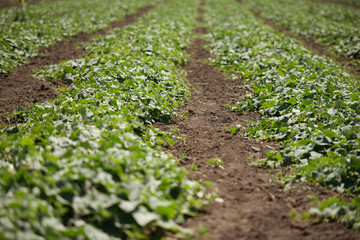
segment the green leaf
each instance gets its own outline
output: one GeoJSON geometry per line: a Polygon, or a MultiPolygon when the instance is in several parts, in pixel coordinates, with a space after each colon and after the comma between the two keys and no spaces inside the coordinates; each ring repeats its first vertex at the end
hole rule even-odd
{"type": "Polygon", "coordinates": [[[34,141],[29,137],[26,137],[21,140],[21,145],[24,146],[32,146],[34,145],[34,141]]]}
{"type": "Polygon", "coordinates": [[[156,220],[160,219],[159,215],[156,214],[148,211],[145,207],[141,206],[137,208],[137,209],[132,215],[136,222],[142,227],[143,227],[152,222],[156,220]]]}

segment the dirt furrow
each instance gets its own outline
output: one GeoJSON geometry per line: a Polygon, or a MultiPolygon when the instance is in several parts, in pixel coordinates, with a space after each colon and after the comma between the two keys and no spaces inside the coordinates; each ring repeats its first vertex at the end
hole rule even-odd
{"type": "MultiPolygon", "coordinates": [[[[210,234],[202,239],[219,240],[285,239],[314,239],[318,240],[343,239],[360,239],[360,234],[349,229],[345,226],[337,223],[330,223],[314,224],[289,217],[291,210],[301,212],[307,210],[311,205],[311,196],[318,192],[318,198],[327,198],[338,194],[308,184],[293,186],[290,190],[284,191],[284,186],[273,181],[271,175],[276,173],[268,170],[257,168],[248,161],[264,157],[267,151],[280,148],[275,143],[258,141],[237,135],[233,136],[223,130],[228,126],[239,124],[246,126],[246,121],[255,120],[260,117],[255,113],[234,113],[224,108],[224,104],[232,104],[238,101],[238,96],[245,94],[245,90],[241,90],[236,86],[241,85],[241,80],[231,80],[226,78],[223,72],[204,62],[211,56],[203,47],[205,42],[200,39],[195,39],[187,51],[193,57],[184,68],[188,73],[187,78],[193,89],[190,101],[179,109],[179,113],[186,112],[187,119],[178,120],[168,126],[157,122],[156,126],[163,130],[169,131],[176,128],[179,134],[186,136],[186,140],[176,143],[172,146],[168,146],[169,151],[180,158],[180,163],[190,171],[190,177],[203,182],[208,180],[214,184],[212,190],[218,194],[218,198],[194,219],[188,219],[186,226],[197,230],[201,226],[205,226],[210,234]],[[224,169],[217,168],[206,162],[213,158],[218,158],[222,160],[224,169]]],[[[206,29],[200,27],[195,31],[199,34],[205,33],[206,29]]],[[[200,14],[199,21],[203,19],[200,14]]]]}
{"type": "Polygon", "coordinates": [[[5,125],[13,122],[10,122],[4,118],[4,114],[12,112],[20,107],[28,107],[30,103],[41,102],[55,98],[59,92],[55,89],[68,86],[67,84],[59,80],[51,82],[46,82],[32,76],[35,70],[53,64],[57,64],[63,61],[80,58],[88,53],[80,46],[80,44],[91,41],[92,37],[103,35],[110,30],[114,28],[120,28],[135,23],[137,19],[154,7],[155,6],[148,6],[143,8],[142,8],[135,13],[127,16],[121,21],[110,23],[106,29],[104,30],[92,33],[81,33],[70,38],[57,42],[54,46],[44,49],[39,49],[39,55],[28,60],[28,64],[20,67],[10,74],[0,74],[0,124],[5,125]]]}

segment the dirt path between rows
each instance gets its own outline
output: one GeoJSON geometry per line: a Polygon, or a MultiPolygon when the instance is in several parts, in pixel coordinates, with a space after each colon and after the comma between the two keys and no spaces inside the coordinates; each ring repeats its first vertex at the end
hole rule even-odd
{"type": "Polygon", "coordinates": [[[148,6],[142,8],[135,13],[127,16],[122,21],[110,23],[106,29],[92,33],[81,33],[65,40],[57,42],[54,46],[44,49],[39,49],[39,55],[29,59],[29,64],[20,67],[10,74],[0,74],[0,125],[6,125],[14,122],[12,120],[5,119],[4,114],[12,112],[21,107],[27,108],[29,104],[53,99],[60,93],[56,90],[62,87],[66,87],[69,85],[59,79],[52,82],[46,82],[32,76],[35,70],[53,64],[57,64],[63,61],[80,58],[86,55],[87,53],[84,49],[80,47],[80,44],[90,42],[92,37],[103,35],[110,30],[114,28],[120,28],[135,23],[137,19],[154,7],[155,6],[148,6]]]}
{"type": "MultiPolygon", "coordinates": [[[[325,46],[316,42],[314,39],[306,38],[305,36],[297,35],[291,32],[291,30],[281,27],[277,25],[272,21],[263,17],[262,17],[260,13],[250,9],[254,16],[258,18],[265,24],[272,27],[273,28],[277,31],[282,33],[288,37],[295,39],[299,41],[307,48],[313,51],[318,55],[321,56],[325,56],[329,58],[333,59],[339,63],[339,64],[345,68],[345,70],[351,73],[359,79],[360,79],[360,66],[355,66],[350,64],[351,59],[348,58],[344,56],[335,56],[329,53],[325,46]]],[[[239,3],[242,4],[241,0],[238,0],[239,3]]]]}
{"type": "MultiPolygon", "coordinates": [[[[223,131],[225,127],[237,124],[246,125],[245,121],[254,120],[260,117],[255,113],[247,113],[243,114],[231,112],[224,108],[225,104],[238,102],[238,95],[246,94],[246,90],[241,90],[236,86],[241,85],[241,80],[231,80],[224,77],[225,73],[203,62],[211,56],[204,48],[204,41],[200,39],[195,39],[187,51],[193,58],[184,68],[188,73],[187,79],[193,88],[191,100],[179,109],[179,113],[187,112],[187,119],[178,120],[166,126],[158,122],[155,126],[167,131],[177,128],[180,135],[185,134],[186,140],[178,143],[167,147],[170,152],[181,159],[181,165],[188,169],[196,164],[197,170],[190,170],[190,177],[202,182],[207,181],[214,183],[213,190],[220,196],[194,219],[188,219],[185,226],[197,230],[201,226],[205,226],[210,234],[201,239],[214,240],[250,240],[254,239],[269,240],[281,239],[286,240],[314,239],[319,240],[344,239],[351,240],[360,239],[360,234],[349,229],[344,225],[336,223],[311,224],[310,222],[298,221],[289,217],[291,209],[301,212],[307,210],[311,206],[309,197],[317,193],[320,199],[338,195],[327,190],[309,185],[294,186],[291,190],[285,192],[283,185],[272,182],[271,171],[257,168],[248,161],[248,156],[255,160],[264,157],[266,152],[273,149],[280,149],[277,145],[271,142],[262,142],[238,136],[233,136],[223,131]],[[212,158],[219,158],[223,160],[224,169],[214,168],[206,161],[212,158]]],[[[199,27],[195,32],[200,33],[206,33],[206,29],[199,27]]],[[[202,22],[202,16],[197,19],[202,22]]]]}

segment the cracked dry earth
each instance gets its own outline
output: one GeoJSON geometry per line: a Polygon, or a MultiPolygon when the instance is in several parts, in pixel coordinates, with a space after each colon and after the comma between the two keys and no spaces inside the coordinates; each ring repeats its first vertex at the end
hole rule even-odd
{"type": "MultiPolygon", "coordinates": [[[[310,239],[323,240],[337,239],[341,240],[360,239],[360,234],[339,223],[325,223],[317,224],[290,218],[290,213],[292,209],[299,212],[307,211],[311,206],[311,201],[309,197],[317,193],[320,199],[336,196],[338,194],[309,184],[297,186],[288,191],[284,191],[284,186],[280,184],[271,182],[271,175],[276,173],[268,170],[257,168],[249,162],[248,158],[257,159],[264,157],[267,151],[281,148],[273,142],[262,142],[231,134],[224,131],[225,127],[237,124],[246,125],[246,121],[255,120],[260,117],[255,113],[233,113],[223,107],[227,104],[234,104],[245,91],[236,87],[242,84],[240,80],[231,80],[226,78],[223,72],[204,62],[211,56],[203,47],[205,42],[200,39],[195,39],[187,51],[193,58],[184,68],[188,73],[187,78],[193,89],[190,101],[179,109],[179,113],[187,112],[187,119],[177,120],[173,123],[168,125],[158,123],[154,126],[167,131],[177,128],[179,134],[186,136],[186,140],[167,147],[169,152],[176,156],[182,156],[181,165],[188,169],[194,162],[198,169],[189,172],[190,177],[202,182],[209,181],[213,183],[212,191],[217,193],[220,201],[216,201],[205,207],[204,212],[199,214],[196,218],[187,220],[186,226],[197,231],[200,226],[207,227],[208,234],[201,239],[214,240],[250,240],[254,239],[271,240],[281,239],[285,240],[310,239]],[[206,162],[212,158],[219,158],[223,160],[224,169],[214,168],[206,162]]],[[[205,33],[206,29],[198,28],[196,33],[205,33]]]]}

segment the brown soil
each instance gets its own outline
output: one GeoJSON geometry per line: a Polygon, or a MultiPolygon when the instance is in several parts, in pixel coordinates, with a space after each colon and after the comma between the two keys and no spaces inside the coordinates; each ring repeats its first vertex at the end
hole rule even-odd
{"type": "MultiPolygon", "coordinates": [[[[348,58],[344,56],[335,56],[329,53],[324,45],[318,43],[313,39],[303,36],[292,33],[290,29],[284,28],[277,25],[272,21],[261,16],[261,14],[255,11],[250,9],[253,14],[258,18],[262,20],[265,24],[284,34],[289,37],[296,39],[301,42],[302,42],[305,47],[315,52],[317,55],[324,56],[331,58],[335,60],[349,72],[351,73],[358,78],[360,78],[360,66],[355,66],[350,64],[351,59],[348,58]]],[[[238,0],[239,3],[241,3],[241,0],[238,0]]]]}
{"type": "MultiPolygon", "coordinates": [[[[187,112],[187,119],[177,120],[173,123],[168,125],[158,123],[154,126],[166,131],[177,128],[180,135],[186,135],[186,141],[178,142],[171,146],[166,146],[171,153],[180,158],[181,165],[188,169],[192,166],[196,165],[198,169],[190,171],[190,177],[202,182],[210,181],[214,184],[212,190],[218,194],[218,198],[204,209],[195,219],[188,219],[185,226],[197,230],[201,226],[205,226],[210,234],[201,239],[214,240],[220,240],[285,239],[314,239],[318,240],[343,239],[360,239],[360,234],[339,223],[329,223],[313,224],[309,222],[295,220],[289,217],[291,210],[302,212],[308,210],[311,205],[309,197],[317,193],[320,199],[339,195],[330,191],[307,184],[294,186],[289,190],[285,191],[284,186],[273,181],[270,174],[276,174],[276,172],[258,168],[251,164],[248,158],[257,159],[265,157],[265,153],[273,149],[281,148],[273,142],[262,142],[237,135],[233,136],[223,131],[225,127],[240,124],[246,127],[246,121],[255,120],[260,117],[255,113],[234,113],[224,108],[224,104],[233,104],[247,91],[236,88],[242,81],[227,79],[223,72],[204,62],[211,56],[203,47],[204,43],[201,39],[195,39],[187,51],[193,57],[184,68],[188,73],[187,79],[193,88],[191,100],[179,109],[179,113],[187,112]],[[224,169],[214,168],[206,161],[212,158],[219,158],[223,160],[224,169]]],[[[205,33],[206,29],[199,27],[195,32],[199,34],[205,33]]]]}
{"type": "Polygon", "coordinates": [[[11,74],[0,74],[0,124],[3,125],[14,123],[12,120],[8,120],[4,118],[4,114],[12,112],[21,107],[29,108],[29,104],[37,102],[42,102],[53,99],[58,95],[58,91],[56,89],[69,86],[67,84],[59,80],[52,82],[46,82],[32,76],[35,69],[39,69],[51,64],[57,64],[64,60],[76,59],[88,54],[84,49],[80,47],[80,44],[90,41],[92,37],[102,35],[113,28],[119,28],[134,23],[142,15],[148,11],[154,6],[148,6],[143,8],[131,15],[126,16],[123,21],[113,22],[108,25],[107,29],[93,33],[81,33],[69,39],[57,42],[55,45],[46,49],[40,49],[38,56],[29,59],[29,64],[20,67],[11,74]]]}

